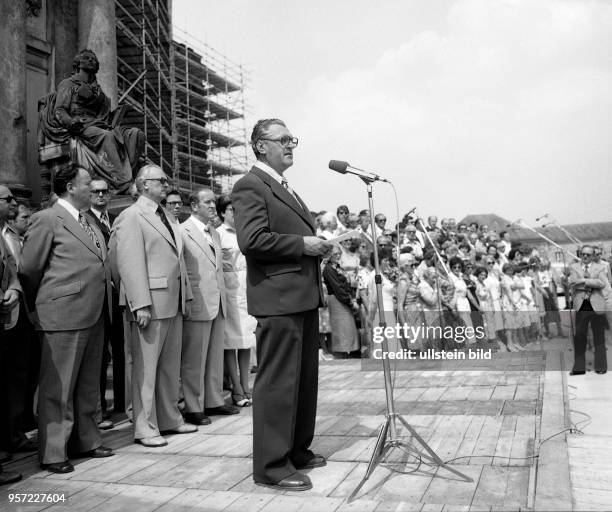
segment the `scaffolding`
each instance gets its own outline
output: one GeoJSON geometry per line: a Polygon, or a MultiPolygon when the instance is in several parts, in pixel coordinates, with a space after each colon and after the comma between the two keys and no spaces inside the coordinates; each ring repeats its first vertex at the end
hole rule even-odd
{"type": "Polygon", "coordinates": [[[174,63],[175,81],[176,142],[181,192],[187,192],[200,185],[210,186],[215,193],[227,193],[231,188],[236,178],[248,170],[248,162],[244,116],[245,108],[244,91],[246,74],[241,65],[233,62],[210,46],[175,27],[174,32],[174,63]]]}
{"type": "Polygon", "coordinates": [[[237,176],[247,172],[248,161],[244,120],[245,104],[244,97],[245,75],[242,66],[233,62],[206,44],[173,26],[171,22],[171,0],[116,0],[117,63],[118,73],[119,102],[130,105],[122,123],[142,129],[146,139],[145,160],[160,166],[182,193],[187,194],[198,186],[210,186],[216,194],[229,192],[237,176]]]}
{"type": "Polygon", "coordinates": [[[120,103],[127,103],[129,107],[123,121],[125,125],[138,127],[143,131],[146,139],[145,154],[146,161],[159,165],[174,181],[178,180],[176,161],[175,127],[173,53],[171,15],[171,0],[115,0],[116,20],[118,86],[120,103]]]}

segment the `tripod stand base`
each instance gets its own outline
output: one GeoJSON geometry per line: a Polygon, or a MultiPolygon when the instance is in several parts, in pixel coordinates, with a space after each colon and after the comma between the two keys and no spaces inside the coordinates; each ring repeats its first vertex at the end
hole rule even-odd
{"type": "MultiPolygon", "coordinates": [[[[420,460],[428,464],[444,468],[456,475],[466,482],[473,482],[472,478],[455,469],[443,462],[440,458],[410,424],[400,415],[396,413],[386,415],[384,422],[380,428],[375,447],[364,476],[358,485],[348,498],[347,502],[351,503],[357,494],[369,478],[375,469],[384,459],[386,455],[394,449],[399,448],[403,450],[407,453],[413,454],[418,453],[420,460]],[[425,452],[419,452],[410,445],[399,439],[387,439],[390,426],[397,419],[408,430],[424,451],[425,452]]],[[[396,432],[394,424],[391,432],[396,432]]]]}

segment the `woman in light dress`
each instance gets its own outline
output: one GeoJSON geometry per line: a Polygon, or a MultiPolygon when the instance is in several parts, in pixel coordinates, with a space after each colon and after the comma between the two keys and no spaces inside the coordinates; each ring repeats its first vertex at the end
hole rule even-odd
{"type": "MultiPolygon", "coordinates": [[[[472,327],[470,300],[476,303],[476,299],[472,297],[463,278],[464,262],[458,257],[452,257],[449,263],[451,271],[449,277],[454,287],[454,294],[451,303],[452,308],[459,316],[466,327],[472,327]],[[468,299],[468,293],[470,296],[468,299]]],[[[469,343],[477,342],[474,337],[470,338],[469,343]]]]}
{"type": "Polygon", "coordinates": [[[238,246],[234,222],[234,214],[229,195],[224,195],[217,198],[217,213],[223,221],[222,225],[217,228],[221,241],[224,278],[227,296],[226,301],[227,307],[226,314],[224,348],[224,357],[225,367],[231,381],[233,389],[232,398],[235,405],[242,407],[251,405],[252,399],[248,380],[251,348],[255,346],[255,329],[257,325],[256,319],[247,313],[246,284],[246,260],[238,246]]]}
{"type": "MultiPolygon", "coordinates": [[[[391,250],[386,248],[379,249],[379,263],[382,281],[382,294],[384,314],[386,326],[395,328],[396,324],[395,307],[395,301],[396,285],[398,274],[398,270],[394,263],[391,250]]],[[[379,319],[376,287],[375,280],[375,272],[372,272],[369,278],[368,285],[368,324],[371,328],[378,327],[380,322],[379,319]]],[[[396,352],[400,349],[397,337],[394,335],[387,338],[390,351],[396,352]]],[[[370,263],[374,267],[374,254],[372,253],[370,257],[370,263]]]]}
{"type": "MultiPolygon", "coordinates": [[[[415,257],[410,253],[400,254],[399,266],[401,274],[398,281],[397,290],[397,312],[398,322],[401,326],[405,324],[417,328],[425,325],[422,307],[419,298],[419,280],[415,273],[415,268],[419,265],[415,257]]],[[[422,336],[417,338],[407,340],[403,338],[399,341],[404,349],[419,350],[424,349],[422,336]]]]}
{"type": "Polygon", "coordinates": [[[515,266],[511,263],[505,263],[502,268],[502,274],[500,279],[501,289],[501,300],[505,330],[507,338],[507,346],[509,350],[514,352],[525,350],[518,342],[519,318],[519,299],[515,299],[516,293],[514,281],[515,266]]]}
{"type": "MultiPolygon", "coordinates": [[[[476,285],[476,293],[478,297],[481,311],[483,315],[488,340],[492,342],[497,342],[500,351],[507,352],[508,348],[504,342],[505,338],[503,320],[501,313],[501,295],[500,283],[495,275],[493,269],[490,274],[488,269],[484,267],[477,267],[475,272],[477,280],[476,285]]],[[[493,261],[491,256],[487,256],[486,264],[492,269],[494,264],[488,261],[493,261]]]]}

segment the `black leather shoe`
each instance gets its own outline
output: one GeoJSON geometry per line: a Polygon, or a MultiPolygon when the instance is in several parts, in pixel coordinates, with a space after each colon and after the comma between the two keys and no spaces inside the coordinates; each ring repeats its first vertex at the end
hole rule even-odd
{"type": "Polygon", "coordinates": [[[46,464],[41,464],[41,468],[53,473],[60,473],[60,474],[72,472],[74,471],[74,467],[68,460],[63,462],[54,463],[46,464]]]}
{"type": "Polygon", "coordinates": [[[203,413],[185,413],[184,418],[186,422],[195,425],[208,425],[212,423],[211,419],[203,413]]]}
{"type": "Polygon", "coordinates": [[[3,471],[0,467],[0,485],[5,485],[13,483],[20,481],[22,477],[21,473],[10,471],[3,471]]]}
{"type": "Polygon", "coordinates": [[[307,463],[301,464],[296,464],[295,466],[297,470],[310,469],[317,468],[326,466],[326,458],[321,455],[315,454],[313,458],[310,459],[307,463]]]}
{"type": "Polygon", "coordinates": [[[231,405],[222,405],[222,406],[211,408],[206,408],[204,412],[207,415],[228,415],[239,414],[240,410],[236,407],[231,405]]]}
{"type": "Polygon", "coordinates": [[[583,370],[573,370],[568,374],[571,376],[580,375],[584,375],[586,372],[583,370]]]}
{"type": "Polygon", "coordinates": [[[96,448],[87,452],[84,452],[79,455],[82,457],[97,458],[101,458],[113,456],[114,454],[113,450],[107,447],[100,446],[96,448]]]}
{"type": "Polygon", "coordinates": [[[256,485],[282,491],[304,491],[312,489],[312,483],[309,477],[298,472],[290,476],[283,479],[277,483],[274,484],[270,483],[255,482],[256,485]]]}
{"type": "Polygon", "coordinates": [[[596,370],[596,373],[599,374],[606,374],[607,372],[607,370],[596,370]]]}

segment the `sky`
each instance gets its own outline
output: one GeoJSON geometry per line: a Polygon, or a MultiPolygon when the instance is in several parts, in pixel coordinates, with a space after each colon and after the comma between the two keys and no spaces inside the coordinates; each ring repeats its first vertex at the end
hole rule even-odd
{"type": "MultiPolygon", "coordinates": [[[[458,221],[467,214],[494,213],[512,221],[520,218],[535,227],[535,218],[547,214],[562,224],[612,220],[612,0],[316,0],[301,2],[293,0],[173,0],[173,23],[248,69],[246,126],[248,135],[257,118],[282,118],[299,141],[292,167],[284,174],[312,211],[333,210],[346,203],[352,212],[367,208],[367,191],[360,179],[328,170],[328,161],[335,158],[392,180],[398,193],[400,217],[415,206],[420,216],[455,217],[458,221]]],[[[375,211],[386,213],[390,226],[397,216],[392,188],[383,182],[374,186],[375,211]]]]}

